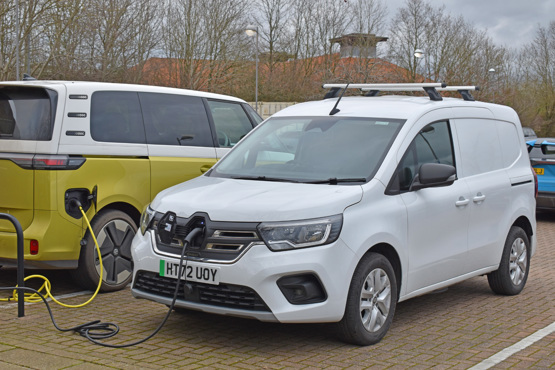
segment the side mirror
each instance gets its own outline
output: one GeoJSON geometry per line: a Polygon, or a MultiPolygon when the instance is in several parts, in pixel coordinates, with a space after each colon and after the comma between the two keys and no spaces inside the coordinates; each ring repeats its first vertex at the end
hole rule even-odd
{"type": "Polygon", "coordinates": [[[446,186],[453,184],[456,179],[456,168],[450,165],[434,163],[424,163],[420,168],[409,190],[419,190],[424,188],[446,186]]]}

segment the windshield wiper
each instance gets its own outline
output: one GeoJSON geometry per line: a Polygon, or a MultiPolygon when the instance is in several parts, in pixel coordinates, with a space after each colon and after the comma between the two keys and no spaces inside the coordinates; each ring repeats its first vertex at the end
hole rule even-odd
{"type": "Polygon", "coordinates": [[[366,183],[368,179],[360,177],[362,178],[331,178],[324,180],[305,181],[305,183],[314,184],[325,184],[336,185],[340,183],[341,183],[361,182],[366,183]]]}
{"type": "Polygon", "coordinates": [[[230,178],[234,179],[245,180],[256,180],[263,181],[284,182],[288,182],[296,183],[300,182],[296,180],[282,178],[278,178],[263,176],[233,176],[230,178]]]}

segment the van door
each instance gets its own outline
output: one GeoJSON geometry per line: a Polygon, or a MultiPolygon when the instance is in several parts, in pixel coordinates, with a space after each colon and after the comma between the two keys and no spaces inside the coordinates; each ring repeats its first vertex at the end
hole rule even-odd
{"type": "Polygon", "coordinates": [[[408,270],[407,289],[408,293],[451,279],[462,274],[467,256],[467,240],[469,191],[465,181],[456,180],[452,185],[441,187],[433,187],[412,191],[410,186],[421,165],[425,163],[439,163],[455,166],[455,156],[450,126],[448,121],[439,121],[427,125],[416,135],[402,159],[397,170],[401,195],[406,207],[408,220],[407,240],[408,244],[408,270]]]}
{"type": "Polygon", "coordinates": [[[202,98],[184,95],[152,93],[144,93],[139,93],[144,120],[151,172],[151,198],[164,189],[198,176],[209,170],[216,161],[216,152],[208,118],[202,98]]]}
{"type": "MultiPolygon", "coordinates": [[[[16,86],[7,85],[0,87],[0,212],[10,214],[17,218],[24,231],[32,222],[34,217],[35,201],[35,168],[43,168],[48,165],[48,153],[36,157],[37,148],[40,144],[45,143],[42,147],[51,147],[53,136],[55,118],[58,108],[58,95],[55,91],[38,87],[16,86]]],[[[14,232],[13,227],[9,221],[0,220],[0,231],[14,232]]],[[[60,100],[63,101],[63,93],[60,100]]]]}
{"type": "MultiPolygon", "coordinates": [[[[518,158],[518,150],[512,157],[503,154],[509,154],[510,148],[503,150],[498,134],[498,130],[504,131],[511,130],[511,124],[515,135],[517,135],[516,127],[510,123],[488,119],[470,118],[453,120],[456,129],[460,148],[461,156],[459,165],[461,177],[468,185],[470,192],[469,257],[467,272],[475,271],[479,269],[499,264],[502,248],[511,222],[512,212],[510,212],[512,202],[511,195],[511,183],[505,169],[518,158]]],[[[508,142],[502,145],[514,145],[516,150],[521,147],[515,136],[515,142],[508,142]]]]}

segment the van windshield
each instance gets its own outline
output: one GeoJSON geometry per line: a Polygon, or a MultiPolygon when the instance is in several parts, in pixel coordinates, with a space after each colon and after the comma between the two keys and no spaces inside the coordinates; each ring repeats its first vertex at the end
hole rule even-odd
{"type": "Polygon", "coordinates": [[[0,87],[0,139],[17,140],[33,140],[44,141],[51,140],[53,129],[53,118],[55,114],[55,106],[57,99],[57,93],[40,88],[34,88],[7,86],[0,87]]]}
{"type": "Polygon", "coordinates": [[[224,158],[214,168],[208,176],[256,180],[338,184],[339,183],[363,183],[369,181],[374,175],[405,120],[370,118],[351,118],[327,116],[325,117],[302,117],[270,118],[241,142],[224,158]]]}

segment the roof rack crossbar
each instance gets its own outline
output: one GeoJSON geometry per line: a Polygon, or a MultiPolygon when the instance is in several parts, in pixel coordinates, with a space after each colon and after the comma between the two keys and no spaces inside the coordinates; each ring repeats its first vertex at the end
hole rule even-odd
{"type": "Polygon", "coordinates": [[[442,98],[438,91],[456,91],[460,93],[462,98],[467,101],[475,101],[470,92],[471,91],[477,91],[481,89],[476,86],[448,86],[444,83],[385,83],[381,84],[324,84],[322,88],[331,89],[326,95],[325,98],[336,97],[341,89],[354,88],[365,92],[364,96],[377,96],[380,91],[420,91],[424,90],[429,96],[431,100],[436,101],[442,100],[442,98]]]}
{"type": "Polygon", "coordinates": [[[349,84],[344,83],[340,84],[324,84],[323,87],[324,89],[339,88],[344,89],[348,84],[348,88],[360,89],[371,90],[381,90],[387,88],[393,88],[400,89],[396,91],[408,91],[405,89],[416,88],[420,90],[426,87],[440,88],[448,86],[444,83],[387,83],[375,84],[371,83],[365,84],[349,84]]]}
{"type": "Polygon", "coordinates": [[[439,88],[436,90],[441,91],[456,91],[460,93],[462,97],[465,101],[475,101],[475,100],[471,94],[470,91],[477,91],[481,89],[477,86],[448,86],[444,88],[439,88]]]}

